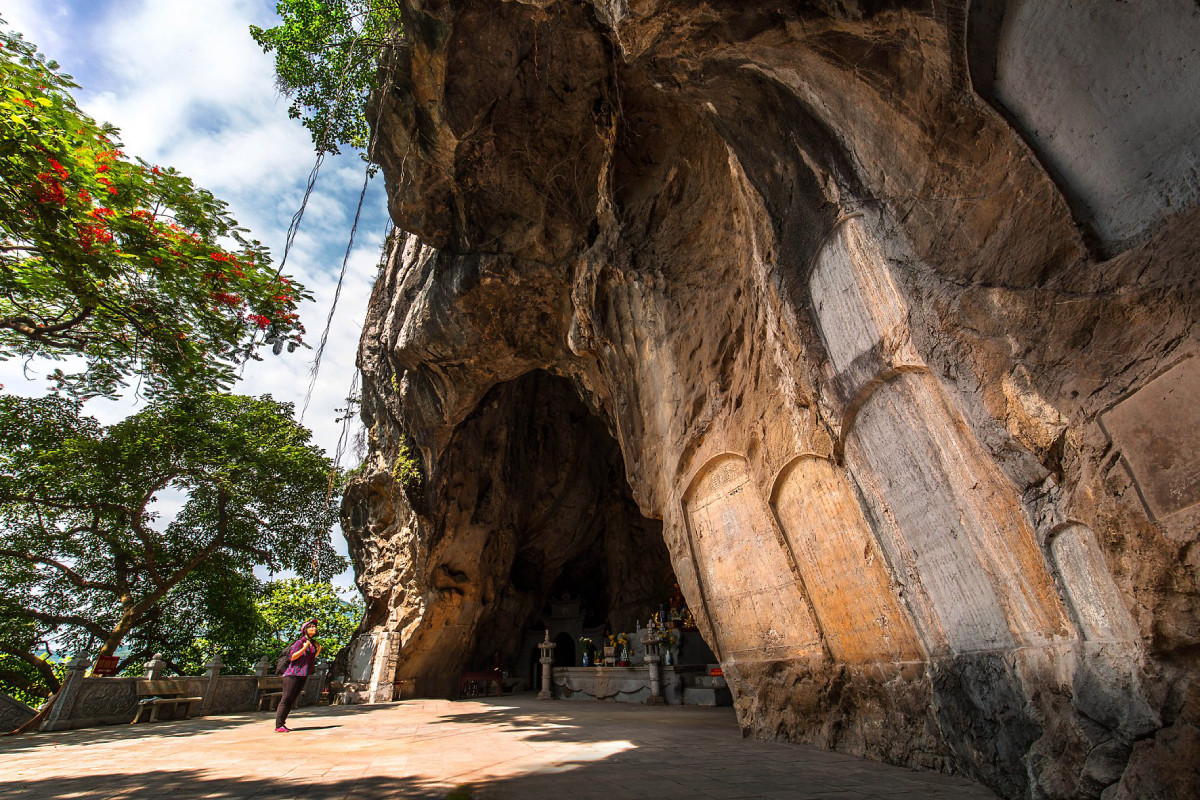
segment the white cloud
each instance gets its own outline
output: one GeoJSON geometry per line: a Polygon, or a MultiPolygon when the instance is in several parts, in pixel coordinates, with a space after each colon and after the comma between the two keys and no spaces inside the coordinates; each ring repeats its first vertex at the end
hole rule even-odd
{"type": "MultiPolygon", "coordinates": [[[[126,153],[176,168],[229,204],[232,215],[270,248],[277,264],[282,257],[287,227],[300,202],[314,155],[307,131],[286,115],[287,102],[275,90],[272,56],[263,53],[247,32],[250,24],[269,26],[275,21],[272,0],[112,0],[9,0],[0,16],[63,65],[81,86],[75,99],[89,115],[120,127],[126,153]]],[[[364,166],[355,154],[327,158],[285,269],[309,287],[316,299],[300,308],[310,342],[316,348],[331,304],[362,181],[364,166]]],[[[359,226],[339,304],[305,423],[314,431],[314,440],[332,456],[340,432],[334,409],[343,406],[353,373],[357,341],[377,263],[386,217],[382,188],[374,181],[359,226]]],[[[303,350],[249,364],[235,392],[266,394],[301,405],[308,385],[312,351],[303,350]]],[[[44,390],[43,376],[55,365],[37,364],[29,370],[38,380],[26,383],[20,362],[0,362],[0,380],[8,393],[37,394],[44,390]]],[[[108,424],[133,411],[136,404],[128,400],[119,403],[91,402],[86,409],[108,424]]]]}

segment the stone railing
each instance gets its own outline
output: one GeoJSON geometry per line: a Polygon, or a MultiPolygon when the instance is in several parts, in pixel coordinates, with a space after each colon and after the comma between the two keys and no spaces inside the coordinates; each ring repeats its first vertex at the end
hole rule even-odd
{"type": "Polygon", "coordinates": [[[0,733],[13,730],[26,723],[35,716],[36,711],[24,703],[0,691],[0,733]]]}
{"type": "MultiPolygon", "coordinates": [[[[93,663],[89,659],[78,657],[71,660],[57,700],[40,729],[45,732],[132,722],[139,703],[138,684],[146,680],[162,680],[166,664],[160,653],[145,665],[143,677],[114,677],[84,676],[93,663]]],[[[259,695],[258,680],[269,676],[271,661],[265,657],[257,663],[254,675],[221,674],[223,665],[218,656],[206,665],[207,670],[203,676],[171,676],[170,680],[179,682],[184,695],[204,698],[198,715],[237,713],[255,710],[259,695]]],[[[319,660],[314,672],[309,678],[297,702],[297,706],[315,703],[323,691],[328,668],[327,662],[319,660]]]]}

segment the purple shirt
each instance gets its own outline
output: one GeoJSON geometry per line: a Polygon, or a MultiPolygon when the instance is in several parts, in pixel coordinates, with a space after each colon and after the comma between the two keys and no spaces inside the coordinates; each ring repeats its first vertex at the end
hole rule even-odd
{"type": "MultiPolygon", "coordinates": [[[[316,658],[314,651],[315,648],[309,648],[297,659],[290,661],[289,665],[282,676],[291,676],[306,677],[312,673],[316,658]]],[[[293,644],[289,652],[289,657],[303,647],[306,640],[302,638],[293,644]]]]}

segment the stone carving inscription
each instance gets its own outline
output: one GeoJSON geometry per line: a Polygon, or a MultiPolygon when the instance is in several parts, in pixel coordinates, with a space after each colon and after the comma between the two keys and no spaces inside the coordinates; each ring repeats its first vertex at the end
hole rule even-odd
{"type": "Polygon", "coordinates": [[[685,503],[685,511],[710,614],[724,654],[733,661],[754,661],[804,657],[821,653],[820,638],[777,532],[769,508],[751,481],[746,465],[739,457],[725,456],[699,475],[685,503]]]}
{"type": "Polygon", "coordinates": [[[1040,643],[1066,631],[1065,619],[1045,563],[1011,484],[1002,476],[949,403],[936,379],[930,374],[903,374],[881,388],[864,404],[847,439],[846,458],[880,517],[893,523],[883,528],[892,539],[893,561],[913,565],[933,607],[933,614],[949,647],[957,652],[1011,647],[1015,638],[1024,644],[1040,643]]]}
{"type": "Polygon", "coordinates": [[[1160,519],[1200,503],[1200,409],[1200,359],[1189,358],[1141,388],[1102,416],[1101,423],[1119,447],[1133,474],[1148,510],[1160,519]]]}
{"type": "Polygon", "coordinates": [[[846,371],[857,357],[867,352],[904,325],[906,314],[905,307],[879,252],[877,246],[857,218],[845,221],[822,250],[810,281],[810,291],[831,360],[839,372],[846,371]]]}
{"type": "Polygon", "coordinates": [[[833,655],[838,660],[853,662],[917,660],[923,654],[908,616],[889,585],[886,565],[877,549],[857,501],[836,466],[826,459],[809,457],[800,459],[782,473],[775,492],[774,507],[833,655]]]}
{"type": "Polygon", "coordinates": [[[1083,638],[1090,641],[1112,641],[1133,640],[1137,638],[1137,632],[1114,584],[1092,530],[1082,524],[1070,523],[1055,532],[1050,541],[1050,547],[1056,567],[1083,638]]]}

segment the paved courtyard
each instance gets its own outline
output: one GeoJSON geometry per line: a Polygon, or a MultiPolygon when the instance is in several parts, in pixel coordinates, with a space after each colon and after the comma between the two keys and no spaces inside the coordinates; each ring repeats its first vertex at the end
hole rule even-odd
{"type": "Polygon", "coordinates": [[[0,739],[0,798],[84,798],[94,800],[124,798],[310,798],[314,799],[425,798],[444,800],[611,800],[618,798],[668,800],[762,798],[776,800],[878,798],[995,798],[985,789],[962,778],[896,768],[810,747],[743,740],[731,709],[644,706],[556,701],[543,703],[528,695],[461,702],[417,700],[385,705],[301,709],[291,716],[294,733],[274,734],[268,714],[241,714],[151,725],[123,726],[0,739]]]}

